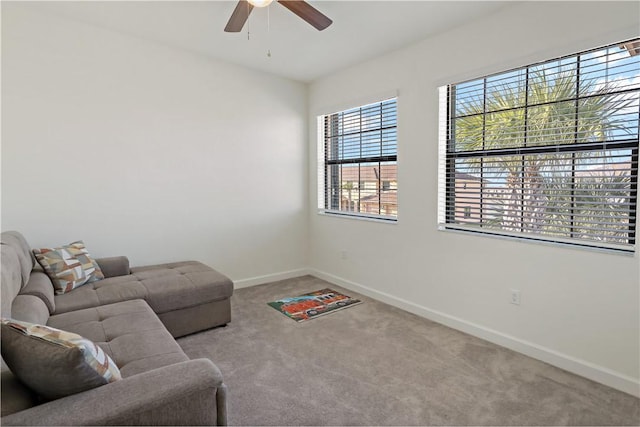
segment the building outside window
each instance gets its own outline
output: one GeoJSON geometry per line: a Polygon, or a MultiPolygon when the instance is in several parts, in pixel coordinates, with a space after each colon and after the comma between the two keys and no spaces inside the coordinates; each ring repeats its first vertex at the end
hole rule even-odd
{"type": "Polygon", "coordinates": [[[324,212],[345,215],[372,217],[389,220],[396,220],[398,214],[397,191],[397,103],[395,98],[326,115],[321,117],[323,153],[320,161],[323,196],[318,207],[324,212]]]}

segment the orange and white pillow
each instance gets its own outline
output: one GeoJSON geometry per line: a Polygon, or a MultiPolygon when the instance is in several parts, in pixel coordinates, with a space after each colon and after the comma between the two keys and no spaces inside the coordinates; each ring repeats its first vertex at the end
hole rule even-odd
{"type": "Polygon", "coordinates": [[[99,280],[104,279],[104,274],[95,260],[91,257],[82,241],[77,241],[67,245],[56,248],[50,248],[34,249],[33,252],[38,262],[52,281],[56,294],[60,295],[68,292],[82,285],[99,280]]]}
{"type": "Polygon", "coordinates": [[[115,362],[95,343],[77,334],[50,327],[12,319],[2,318],[1,323],[1,345],[2,357],[16,377],[41,396],[50,399],[54,399],[104,385],[122,379],[121,374],[115,362]]]}

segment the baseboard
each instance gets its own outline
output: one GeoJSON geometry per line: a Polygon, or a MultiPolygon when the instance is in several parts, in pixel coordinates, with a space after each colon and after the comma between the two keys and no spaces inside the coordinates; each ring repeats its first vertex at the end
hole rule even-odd
{"type": "Polygon", "coordinates": [[[329,282],[391,305],[450,327],[529,356],[570,372],[632,395],[640,398],[640,381],[609,369],[553,350],[482,326],[469,321],[428,308],[394,296],[316,269],[308,269],[305,274],[310,274],[329,282]]]}
{"type": "Polygon", "coordinates": [[[293,278],[311,274],[310,270],[304,268],[292,270],[259,276],[243,279],[233,280],[234,284],[234,288],[238,289],[248,287],[254,286],[271,282],[293,278]]]}

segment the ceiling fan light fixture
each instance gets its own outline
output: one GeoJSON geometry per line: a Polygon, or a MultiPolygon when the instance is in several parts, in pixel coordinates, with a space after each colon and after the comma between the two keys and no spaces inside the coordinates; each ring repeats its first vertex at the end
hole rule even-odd
{"type": "MultiPolygon", "coordinates": [[[[323,30],[332,24],[332,20],[303,0],[277,0],[278,3],[311,25],[319,31],[323,30]]],[[[263,8],[271,4],[274,0],[239,0],[224,30],[226,32],[231,32],[236,33],[241,31],[254,7],[263,8]]]]}
{"type": "Polygon", "coordinates": [[[274,0],[247,0],[252,6],[257,7],[259,8],[268,6],[274,0]]]}

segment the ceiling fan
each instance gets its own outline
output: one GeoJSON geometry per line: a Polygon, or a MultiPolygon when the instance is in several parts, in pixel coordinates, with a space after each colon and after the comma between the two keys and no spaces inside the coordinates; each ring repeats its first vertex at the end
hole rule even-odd
{"type": "MultiPolygon", "coordinates": [[[[332,20],[323,14],[305,1],[299,0],[277,0],[277,2],[288,9],[295,14],[320,31],[332,24],[332,20]]],[[[236,6],[224,30],[226,32],[240,32],[254,7],[264,7],[269,5],[274,0],[240,0],[236,6]]]]}

